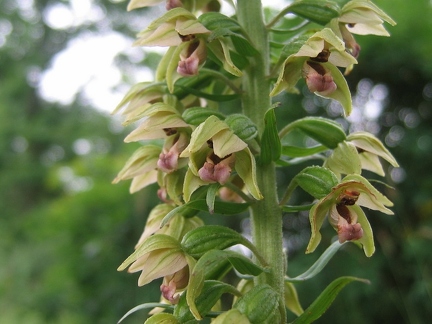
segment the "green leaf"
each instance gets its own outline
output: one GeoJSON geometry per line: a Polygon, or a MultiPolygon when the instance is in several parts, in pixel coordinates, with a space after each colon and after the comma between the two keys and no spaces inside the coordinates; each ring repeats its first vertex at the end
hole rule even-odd
{"type": "Polygon", "coordinates": [[[161,303],[145,303],[136,306],[129,310],[118,322],[119,323],[121,322],[127,317],[133,313],[140,310],[145,309],[152,309],[156,307],[160,307],[170,309],[174,308],[170,305],[165,304],[161,303]]]}
{"type": "Polygon", "coordinates": [[[338,179],[334,173],[330,170],[326,168],[318,166],[312,166],[304,169],[298,174],[295,176],[294,181],[304,190],[317,199],[321,199],[329,194],[334,186],[335,186],[339,183],[338,179]]]}
{"type": "Polygon", "coordinates": [[[321,271],[335,254],[346,242],[341,244],[337,240],[332,244],[326,250],[312,266],[306,271],[302,274],[293,278],[286,277],[285,280],[287,282],[300,282],[305,281],[312,278],[321,272],[321,271]]]}
{"type": "Polygon", "coordinates": [[[268,110],[265,115],[265,126],[261,142],[261,146],[260,163],[267,164],[273,161],[277,161],[281,154],[281,145],[276,123],[276,118],[274,108],[268,110]]]}
{"type": "Polygon", "coordinates": [[[236,302],[233,307],[239,310],[243,314],[247,316],[251,323],[270,323],[268,320],[272,318],[278,306],[279,300],[279,296],[269,285],[265,284],[261,284],[254,287],[241,297],[236,302]]]}
{"type": "Polygon", "coordinates": [[[294,122],[288,125],[290,130],[298,129],[313,139],[325,146],[332,149],[336,148],[338,144],[346,139],[346,135],[340,124],[336,122],[326,118],[318,117],[305,117],[294,122]]]}
{"type": "Polygon", "coordinates": [[[304,313],[292,322],[292,324],[308,324],[318,319],[330,306],[340,291],[349,283],[355,281],[359,281],[365,283],[369,283],[369,281],[364,279],[353,277],[340,277],[332,282],[304,312],[304,313]]]}
{"type": "Polygon", "coordinates": [[[327,147],[320,145],[319,145],[312,147],[302,148],[304,147],[299,147],[284,145],[281,150],[281,154],[287,156],[295,158],[296,157],[304,157],[313,155],[327,150],[327,147]]]}
{"type": "Polygon", "coordinates": [[[184,294],[181,295],[179,302],[174,309],[173,315],[177,318],[180,323],[196,323],[196,320],[202,319],[212,308],[218,301],[223,293],[228,293],[236,295],[240,293],[232,286],[219,281],[208,280],[203,283],[199,290],[201,292],[197,294],[192,294],[192,296],[197,296],[194,300],[188,299],[187,296],[191,297],[191,293],[187,293],[190,289],[190,285],[184,294]]]}
{"type": "Polygon", "coordinates": [[[322,25],[326,25],[328,23],[334,18],[338,17],[340,14],[340,9],[338,5],[332,1],[314,0],[303,0],[294,2],[289,8],[290,8],[289,12],[304,18],[322,25]]]}
{"type": "Polygon", "coordinates": [[[288,205],[283,206],[282,209],[285,212],[292,212],[305,211],[310,209],[314,204],[309,204],[307,205],[300,205],[296,206],[288,205]]]}
{"type": "Polygon", "coordinates": [[[209,251],[215,249],[222,250],[237,244],[241,244],[251,249],[252,245],[247,239],[237,232],[227,227],[216,225],[205,225],[197,228],[186,233],[182,240],[181,244],[184,251],[188,254],[196,258],[200,257],[209,251]]]}

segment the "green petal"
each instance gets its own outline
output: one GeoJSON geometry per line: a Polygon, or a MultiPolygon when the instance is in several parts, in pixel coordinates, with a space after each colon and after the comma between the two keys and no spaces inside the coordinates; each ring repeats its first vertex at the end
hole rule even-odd
{"type": "Polygon", "coordinates": [[[328,168],[337,174],[361,174],[361,164],[360,160],[359,155],[355,146],[351,143],[344,141],[339,143],[337,147],[334,150],[330,157],[328,157],[326,161],[324,166],[328,168]]]}
{"type": "Polygon", "coordinates": [[[285,90],[289,92],[293,90],[298,81],[302,76],[302,69],[303,65],[307,58],[305,57],[298,57],[291,55],[286,59],[280,72],[278,78],[274,87],[269,96],[274,96],[285,90]]]}
{"type": "Polygon", "coordinates": [[[332,204],[334,204],[334,199],[331,199],[333,195],[329,195],[322,199],[312,207],[309,214],[309,218],[311,226],[311,237],[305,253],[310,253],[314,251],[318,245],[321,239],[320,229],[327,215],[332,204]]]}

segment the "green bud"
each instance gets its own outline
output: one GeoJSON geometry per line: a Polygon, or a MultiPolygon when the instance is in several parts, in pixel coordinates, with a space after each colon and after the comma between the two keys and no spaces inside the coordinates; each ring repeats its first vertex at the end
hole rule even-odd
{"type": "Polygon", "coordinates": [[[336,176],[333,172],[326,168],[318,166],[312,166],[306,168],[298,174],[295,178],[295,180],[300,187],[311,195],[315,198],[320,199],[324,197],[329,194],[334,186],[338,184],[338,180],[336,176]]]}
{"type": "Polygon", "coordinates": [[[297,129],[301,131],[313,139],[329,148],[336,148],[338,144],[346,139],[346,135],[340,124],[332,120],[320,117],[305,117],[294,122],[289,125],[291,130],[297,129]]]}
{"type": "Polygon", "coordinates": [[[250,140],[254,138],[258,135],[258,131],[257,127],[249,118],[242,114],[234,114],[229,116],[225,120],[226,124],[230,127],[239,138],[245,141],[250,140]]]}
{"type": "Polygon", "coordinates": [[[336,3],[332,1],[312,0],[303,0],[294,2],[290,7],[290,12],[304,18],[322,25],[329,23],[332,19],[338,17],[340,14],[340,9],[336,3]]]}
{"type": "Polygon", "coordinates": [[[222,120],[224,119],[224,118],[223,114],[211,109],[200,107],[190,107],[183,112],[182,117],[188,124],[192,125],[197,126],[202,123],[209,117],[214,115],[215,116],[222,120]]]}
{"type": "Polygon", "coordinates": [[[278,294],[268,285],[264,284],[256,286],[249,291],[240,298],[238,300],[233,307],[239,310],[242,314],[246,315],[251,323],[267,323],[268,320],[274,318],[274,314],[278,307],[279,298],[278,294]]]}
{"type": "Polygon", "coordinates": [[[211,225],[207,225],[195,229],[187,233],[183,238],[181,244],[186,253],[194,257],[200,257],[206,252],[214,249],[223,250],[231,246],[238,244],[244,244],[247,240],[242,235],[231,229],[223,226],[211,225]]]}

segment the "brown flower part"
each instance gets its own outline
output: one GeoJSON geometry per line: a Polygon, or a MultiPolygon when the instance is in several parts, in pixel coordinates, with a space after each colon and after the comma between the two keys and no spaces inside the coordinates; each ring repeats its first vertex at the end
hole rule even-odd
{"type": "Polygon", "coordinates": [[[232,169],[232,165],[234,162],[234,156],[235,155],[231,154],[221,159],[212,152],[207,158],[202,168],[199,169],[198,174],[201,179],[207,182],[213,183],[218,182],[221,184],[223,184],[227,182],[231,174],[232,169]]]}

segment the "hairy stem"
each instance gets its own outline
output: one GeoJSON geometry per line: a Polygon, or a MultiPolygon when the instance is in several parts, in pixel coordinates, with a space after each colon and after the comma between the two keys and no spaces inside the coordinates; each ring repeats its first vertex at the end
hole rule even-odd
{"type": "MultiPolygon", "coordinates": [[[[258,183],[264,198],[251,206],[251,217],[253,241],[258,250],[270,266],[271,272],[259,276],[256,282],[268,284],[279,293],[282,304],[284,289],[284,279],[285,260],[282,247],[282,213],[278,204],[276,182],[275,165],[271,163],[266,165],[257,165],[257,173],[258,183]]],[[[269,70],[269,59],[268,37],[262,14],[261,0],[237,0],[237,11],[239,22],[248,35],[250,40],[259,53],[250,60],[250,65],[244,72],[243,87],[244,93],[242,97],[244,113],[257,125],[261,136],[265,128],[264,117],[267,110],[271,105],[270,95],[270,83],[267,78],[269,70]]],[[[285,308],[280,306],[280,322],[285,324],[285,308]]]]}

